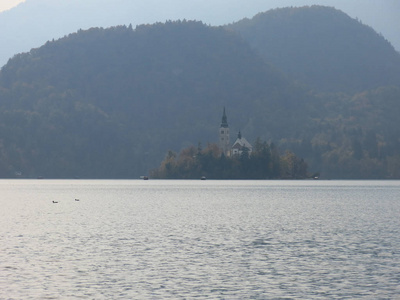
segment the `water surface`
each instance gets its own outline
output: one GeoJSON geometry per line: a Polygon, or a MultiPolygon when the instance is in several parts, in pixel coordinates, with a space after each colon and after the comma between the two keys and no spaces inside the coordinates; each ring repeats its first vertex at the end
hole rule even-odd
{"type": "Polygon", "coordinates": [[[0,185],[0,299],[222,299],[400,299],[400,181],[164,181],[14,180],[1,180],[0,185]]]}

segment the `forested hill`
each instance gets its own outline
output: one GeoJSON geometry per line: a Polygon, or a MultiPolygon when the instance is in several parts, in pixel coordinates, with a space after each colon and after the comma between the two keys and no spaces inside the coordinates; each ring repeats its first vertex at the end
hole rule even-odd
{"type": "MultiPolygon", "coordinates": [[[[378,82],[381,86],[372,89],[363,69],[354,76],[369,90],[346,94],[342,92],[327,94],[310,92],[307,87],[292,84],[280,69],[264,58],[238,33],[224,27],[211,27],[198,22],[178,21],[135,27],[118,26],[106,29],[98,28],[77,32],[26,53],[17,55],[2,68],[0,74],[0,177],[91,178],[136,178],[159,166],[168,150],[178,151],[199,143],[217,142],[222,110],[225,105],[232,137],[240,130],[249,142],[254,142],[259,137],[283,151],[288,149],[307,162],[310,172],[320,172],[322,178],[400,178],[400,89],[398,85],[386,86],[388,82],[378,82]]],[[[380,78],[390,78],[389,68],[381,68],[380,78]]],[[[388,43],[380,38],[383,49],[388,43]]]]}
{"type": "Polygon", "coordinates": [[[321,6],[312,6],[310,7],[274,9],[257,15],[250,19],[244,19],[226,27],[240,33],[263,57],[267,61],[274,65],[294,79],[320,91],[341,92],[358,92],[386,85],[400,85],[400,55],[389,42],[371,28],[350,17],[344,13],[333,8],[321,6]]]}
{"type": "MultiPolygon", "coordinates": [[[[208,27],[199,22],[169,22],[165,24],[140,26],[135,29],[123,26],[106,29],[93,29],[72,34],[60,40],[49,42],[43,46],[28,53],[17,55],[4,66],[0,74],[0,170],[1,176],[9,176],[20,171],[26,176],[104,178],[136,177],[159,165],[167,149],[178,150],[191,144],[212,142],[216,141],[223,106],[227,106],[233,131],[244,128],[250,119],[256,118],[260,121],[272,114],[271,107],[280,108],[282,119],[287,113],[283,108],[296,100],[298,106],[307,100],[305,94],[292,87],[278,72],[264,62],[238,35],[221,28],[208,27]]],[[[265,132],[273,130],[273,124],[267,119],[265,125],[265,132]]],[[[290,127],[279,129],[282,133],[290,127]]]]}

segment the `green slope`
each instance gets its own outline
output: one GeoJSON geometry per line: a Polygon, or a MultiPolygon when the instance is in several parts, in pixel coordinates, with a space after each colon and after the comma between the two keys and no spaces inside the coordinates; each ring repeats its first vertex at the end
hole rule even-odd
{"type": "Polygon", "coordinates": [[[158,165],[167,149],[179,149],[192,143],[214,141],[219,124],[222,107],[227,106],[235,126],[244,128],[258,106],[266,109],[268,103],[279,103],[290,90],[288,82],[275,70],[264,63],[237,35],[220,28],[210,28],[198,22],[171,22],[135,28],[120,27],[82,31],[15,57],[3,68],[0,76],[2,112],[7,117],[2,119],[4,131],[2,140],[5,154],[3,161],[7,166],[2,170],[3,176],[8,176],[15,170],[22,170],[26,176],[41,175],[55,177],[75,176],[84,177],[135,177],[158,165]],[[8,157],[10,152],[19,154],[15,157],[8,157]]]}
{"type": "Polygon", "coordinates": [[[96,28],[75,33],[56,41],[52,41],[28,53],[17,55],[4,66],[0,73],[0,177],[14,177],[22,171],[22,177],[71,178],[135,178],[158,166],[169,148],[176,151],[199,143],[217,142],[222,110],[226,106],[232,137],[239,129],[251,143],[258,137],[279,146],[281,150],[292,149],[297,156],[305,158],[311,172],[319,171],[324,178],[400,178],[400,94],[398,86],[380,87],[350,95],[345,93],[319,94],[293,85],[276,67],[269,64],[237,33],[222,27],[210,27],[198,22],[168,22],[131,28],[123,26],[106,29],[96,28]]]}
{"type": "Polygon", "coordinates": [[[350,17],[344,13],[333,8],[321,6],[277,9],[258,14],[251,19],[244,19],[226,27],[240,33],[260,54],[263,58],[283,71],[292,78],[317,90],[333,92],[358,92],[387,85],[400,85],[400,55],[389,42],[371,28],[350,17]]]}

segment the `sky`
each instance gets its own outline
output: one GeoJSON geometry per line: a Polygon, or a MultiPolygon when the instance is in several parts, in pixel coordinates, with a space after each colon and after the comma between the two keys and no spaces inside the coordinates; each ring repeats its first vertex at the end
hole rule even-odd
{"type": "Polygon", "coordinates": [[[14,7],[20,3],[24,2],[26,0],[0,0],[0,12],[3,11],[10,9],[13,7],[14,7]]]}
{"type": "MultiPolygon", "coordinates": [[[[201,7],[205,8],[208,3],[220,3],[221,5],[215,10],[211,9],[207,12],[207,16],[202,18],[201,21],[214,25],[220,25],[239,20],[245,17],[251,17],[256,13],[279,7],[312,5],[316,4],[332,6],[343,11],[352,17],[360,19],[363,23],[372,27],[379,33],[383,34],[395,47],[399,52],[400,48],[400,26],[397,20],[400,15],[400,0],[238,0],[209,0],[187,0],[185,2],[194,7],[201,7]],[[217,9],[223,7],[229,9],[217,9]]],[[[170,11],[176,9],[181,3],[177,0],[164,1],[160,0],[155,1],[143,0],[143,4],[151,2],[159,10],[170,11]],[[173,6],[176,2],[176,7],[173,6]]],[[[25,1],[26,0],[0,0],[0,12],[7,10],[25,1]]],[[[98,0],[100,6],[105,0],[98,0]]]]}
{"type": "Polygon", "coordinates": [[[0,0],[0,10],[1,14],[0,23],[0,37],[7,49],[0,49],[0,65],[4,64],[8,58],[17,53],[29,51],[32,47],[39,47],[48,40],[56,39],[80,29],[87,29],[91,27],[108,27],[117,25],[144,24],[181,19],[198,20],[210,25],[225,25],[246,18],[251,18],[258,13],[281,7],[313,5],[315,4],[334,7],[359,20],[381,34],[400,52],[400,4],[400,0],[0,0]],[[39,12],[44,8],[48,14],[50,6],[59,10],[47,15],[39,12]],[[18,8],[11,9],[21,3],[18,8]],[[32,5],[36,3],[45,5],[32,5]],[[80,11],[75,11],[78,6],[80,11]],[[118,6],[124,8],[118,10],[118,6]],[[14,14],[14,10],[19,12],[14,14]]]}

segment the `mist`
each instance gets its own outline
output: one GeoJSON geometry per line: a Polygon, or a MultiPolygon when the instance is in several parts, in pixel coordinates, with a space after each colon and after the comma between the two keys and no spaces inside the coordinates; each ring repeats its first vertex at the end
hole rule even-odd
{"type": "Polygon", "coordinates": [[[0,65],[4,65],[10,57],[18,53],[28,51],[32,48],[39,47],[49,40],[57,39],[81,29],[87,29],[93,27],[106,27],[132,24],[132,26],[182,19],[201,21],[210,25],[225,25],[246,18],[250,18],[258,13],[279,7],[312,5],[314,4],[331,6],[341,10],[351,16],[370,26],[385,37],[398,51],[400,47],[399,21],[397,17],[400,7],[400,3],[394,0],[379,2],[368,0],[345,1],[337,0],[324,1],[292,0],[275,1],[255,0],[251,1],[235,0],[225,0],[207,1],[195,0],[191,1],[179,0],[160,1],[152,0],[84,0],[27,0],[12,9],[0,13],[0,38],[3,42],[0,51],[0,65]]]}

